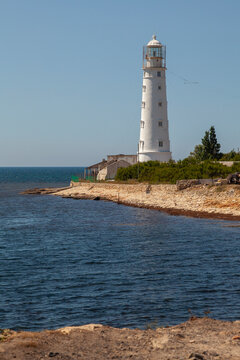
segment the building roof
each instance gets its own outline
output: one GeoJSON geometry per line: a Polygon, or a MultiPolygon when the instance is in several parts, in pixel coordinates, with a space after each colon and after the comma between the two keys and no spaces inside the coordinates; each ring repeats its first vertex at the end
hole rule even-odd
{"type": "Polygon", "coordinates": [[[107,158],[116,158],[116,159],[120,157],[137,157],[137,155],[136,154],[130,155],[132,154],[118,154],[116,155],[107,155],[107,158]]]}
{"type": "Polygon", "coordinates": [[[153,46],[157,47],[161,47],[163,45],[156,39],[156,35],[153,35],[152,38],[152,40],[148,42],[147,46],[149,47],[153,46]]]}
{"type": "Polygon", "coordinates": [[[114,166],[118,167],[116,168],[122,167],[123,164],[125,168],[126,167],[127,167],[131,165],[130,163],[124,160],[117,160],[115,161],[110,162],[105,166],[108,168],[114,166]]]}
{"type": "Polygon", "coordinates": [[[107,162],[108,161],[104,160],[100,162],[92,165],[86,168],[89,169],[93,169],[104,166],[107,162]]]}
{"type": "MultiPolygon", "coordinates": [[[[104,159],[100,162],[87,167],[88,170],[95,170],[99,171],[107,166],[108,166],[121,160],[125,161],[126,160],[120,158],[129,158],[129,159],[133,158],[137,160],[137,155],[129,155],[119,154],[117,155],[107,155],[107,160],[104,159]]],[[[129,165],[131,165],[131,161],[129,163],[129,165]]]]}

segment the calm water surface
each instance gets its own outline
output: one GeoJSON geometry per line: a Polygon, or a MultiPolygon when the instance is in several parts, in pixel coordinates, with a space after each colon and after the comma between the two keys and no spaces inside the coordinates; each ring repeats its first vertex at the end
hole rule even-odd
{"type": "Polygon", "coordinates": [[[81,169],[69,168],[0,168],[0,328],[28,329],[36,330],[89,323],[100,323],[120,327],[144,327],[148,322],[156,321],[160,325],[176,324],[189,318],[189,308],[194,315],[203,316],[205,311],[210,310],[210,316],[215,318],[233,320],[240,318],[239,302],[240,290],[240,229],[237,222],[188,218],[171,216],[157,211],[127,207],[108,202],[100,202],[84,200],[79,201],[48,196],[20,195],[21,190],[38,186],[57,186],[68,185],[71,174],[79,173],[81,169]]]}

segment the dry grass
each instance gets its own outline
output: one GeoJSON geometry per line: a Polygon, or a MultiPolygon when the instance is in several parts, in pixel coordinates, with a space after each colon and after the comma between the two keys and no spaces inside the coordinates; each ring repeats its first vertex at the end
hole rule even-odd
{"type": "Polygon", "coordinates": [[[227,186],[229,185],[220,185],[216,186],[216,191],[217,193],[226,191],[227,190],[227,186]]]}
{"type": "Polygon", "coordinates": [[[28,340],[30,341],[25,341],[25,342],[18,344],[22,347],[27,348],[36,348],[38,345],[39,344],[35,341],[28,340]]]}
{"type": "Polygon", "coordinates": [[[39,337],[39,333],[35,332],[19,332],[16,336],[22,339],[29,339],[39,337]]]}
{"type": "Polygon", "coordinates": [[[7,340],[14,332],[12,330],[8,329],[0,329],[0,342],[3,342],[7,340]]]}

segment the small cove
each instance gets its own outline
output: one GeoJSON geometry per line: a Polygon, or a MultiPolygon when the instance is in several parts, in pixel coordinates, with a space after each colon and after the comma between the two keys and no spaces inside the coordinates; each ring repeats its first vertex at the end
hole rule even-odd
{"type": "Polygon", "coordinates": [[[198,316],[204,316],[205,311],[210,311],[209,316],[220,319],[233,320],[239,319],[239,310],[238,303],[240,292],[240,237],[238,223],[229,221],[205,219],[196,219],[179,216],[171,216],[157,211],[123,206],[115,203],[84,200],[77,201],[50,196],[20,195],[21,190],[42,186],[67,186],[71,173],[76,173],[78,169],[62,168],[14,168],[6,169],[0,168],[1,189],[0,194],[0,328],[37,330],[90,323],[100,323],[118,327],[143,327],[148,323],[155,321],[160,325],[171,325],[187,320],[191,313],[198,316]]]}

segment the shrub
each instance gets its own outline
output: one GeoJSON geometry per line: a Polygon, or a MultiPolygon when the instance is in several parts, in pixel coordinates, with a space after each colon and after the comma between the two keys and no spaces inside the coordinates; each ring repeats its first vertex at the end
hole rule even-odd
{"type": "Polygon", "coordinates": [[[220,177],[225,178],[229,173],[240,172],[240,164],[236,163],[231,167],[227,167],[219,162],[207,160],[200,162],[192,158],[188,158],[175,162],[171,161],[167,163],[161,163],[157,161],[151,161],[137,164],[124,168],[118,169],[115,180],[122,181],[126,181],[132,179],[138,180],[139,182],[162,183],[176,183],[177,180],[187,179],[216,178],[220,177]]]}

